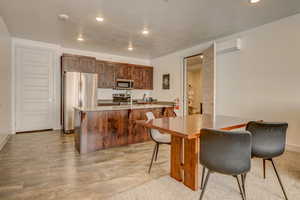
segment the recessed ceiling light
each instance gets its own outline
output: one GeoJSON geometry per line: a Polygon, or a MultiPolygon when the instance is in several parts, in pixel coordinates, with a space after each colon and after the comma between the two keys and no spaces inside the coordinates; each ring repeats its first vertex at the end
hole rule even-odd
{"type": "Polygon", "coordinates": [[[149,34],[149,30],[147,29],[143,29],[142,34],[144,35],[148,35],[149,34]]]}
{"type": "Polygon", "coordinates": [[[69,19],[69,16],[65,14],[61,14],[57,16],[60,18],[58,19],[64,20],[65,20],[65,21],[69,19]]]}
{"type": "Polygon", "coordinates": [[[76,39],[81,42],[85,40],[84,39],[81,35],[76,39]]]}
{"type": "Polygon", "coordinates": [[[134,50],[133,49],[133,47],[129,46],[128,49],[130,51],[134,50]]]}
{"type": "Polygon", "coordinates": [[[260,2],[260,0],[250,0],[250,3],[253,4],[260,2]]]}
{"type": "Polygon", "coordinates": [[[100,17],[96,17],[96,21],[101,22],[105,21],[104,20],[104,18],[100,17]]]}
{"type": "Polygon", "coordinates": [[[203,59],[205,57],[202,55],[200,55],[200,58],[203,59]]]}

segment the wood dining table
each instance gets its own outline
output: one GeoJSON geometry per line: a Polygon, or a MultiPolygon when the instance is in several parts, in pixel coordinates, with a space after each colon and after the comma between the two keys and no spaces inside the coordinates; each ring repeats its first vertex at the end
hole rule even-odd
{"type": "Polygon", "coordinates": [[[234,131],[245,127],[250,120],[235,117],[216,115],[218,116],[206,115],[208,114],[201,115],[195,114],[197,115],[192,115],[180,117],[174,117],[160,118],[149,121],[137,121],[136,123],[140,124],[147,128],[157,129],[162,133],[171,134],[171,147],[170,172],[170,176],[178,181],[183,182],[184,185],[193,190],[198,190],[198,180],[199,176],[198,172],[199,164],[199,140],[200,132],[202,128],[212,128],[222,130],[234,131]]]}

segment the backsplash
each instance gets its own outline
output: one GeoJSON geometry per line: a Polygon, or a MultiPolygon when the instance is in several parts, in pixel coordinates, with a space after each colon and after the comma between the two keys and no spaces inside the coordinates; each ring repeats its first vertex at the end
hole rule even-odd
{"type": "MultiPolygon", "coordinates": [[[[125,91],[124,90],[120,90],[104,89],[98,88],[97,92],[99,93],[97,95],[98,99],[105,100],[112,99],[112,94],[121,93],[125,93],[125,91]]],[[[144,94],[148,95],[147,96],[147,97],[152,96],[152,90],[137,90],[135,89],[131,91],[132,93],[133,99],[142,99],[144,94]]]]}

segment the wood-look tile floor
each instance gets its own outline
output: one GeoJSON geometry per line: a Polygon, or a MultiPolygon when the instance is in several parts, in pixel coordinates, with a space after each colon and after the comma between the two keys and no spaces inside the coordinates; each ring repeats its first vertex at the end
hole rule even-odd
{"type": "MultiPolygon", "coordinates": [[[[73,135],[69,135],[61,136],[61,131],[44,132],[20,134],[12,136],[9,141],[0,153],[0,200],[11,200],[16,199],[27,200],[31,199],[48,200],[50,199],[61,200],[99,200],[106,199],[121,192],[127,191],[169,174],[169,145],[162,145],[160,149],[158,162],[154,164],[150,176],[147,172],[154,145],[152,142],[143,143],[127,146],[109,149],[83,155],[78,154],[74,147],[74,140],[73,135]]],[[[300,154],[293,152],[287,152],[276,160],[279,169],[292,176],[300,179],[300,154]]]]}
{"type": "Polygon", "coordinates": [[[78,154],[74,147],[74,140],[73,135],[68,135],[62,136],[60,131],[49,131],[47,132],[28,133],[13,135],[0,153],[0,199],[6,200],[19,199],[25,200],[38,199],[44,200],[53,199],[105,199],[113,195],[130,189],[165,175],[169,174],[169,148],[166,144],[161,146],[160,151],[159,160],[153,167],[150,176],[147,172],[154,145],[152,142],[141,143],[128,146],[113,148],[83,155],[78,154]]]}

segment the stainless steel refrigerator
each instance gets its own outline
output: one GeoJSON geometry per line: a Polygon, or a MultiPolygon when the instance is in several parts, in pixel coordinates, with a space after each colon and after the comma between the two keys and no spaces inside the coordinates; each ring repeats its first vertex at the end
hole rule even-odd
{"type": "Polygon", "coordinates": [[[63,88],[62,86],[63,92],[63,102],[62,100],[63,106],[62,112],[63,126],[64,132],[67,133],[74,131],[75,115],[74,107],[76,106],[88,108],[92,107],[97,105],[97,95],[98,75],[94,73],[90,73],[68,72],[64,72],[63,79],[63,88]]]}

